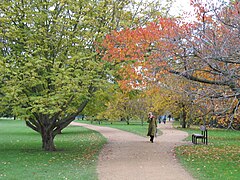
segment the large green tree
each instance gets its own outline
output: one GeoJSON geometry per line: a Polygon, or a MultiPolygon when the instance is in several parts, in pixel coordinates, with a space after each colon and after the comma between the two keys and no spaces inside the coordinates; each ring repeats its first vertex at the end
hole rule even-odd
{"type": "Polygon", "coordinates": [[[0,6],[0,46],[1,52],[0,56],[1,100],[1,109],[10,108],[13,115],[26,120],[27,126],[40,133],[42,137],[42,148],[47,151],[52,151],[56,150],[54,143],[54,137],[70,124],[78,114],[82,112],[89,100],[93,97],[96,90],[108,83],[109,76],[101,59],[97,54],[95,49],[98,44],[105,35],[113,29],[120,28],[122,24],[130,16],[131,10],[125,10],[130,1],[98,0],[10,0],[2,0],[0,6]]]}

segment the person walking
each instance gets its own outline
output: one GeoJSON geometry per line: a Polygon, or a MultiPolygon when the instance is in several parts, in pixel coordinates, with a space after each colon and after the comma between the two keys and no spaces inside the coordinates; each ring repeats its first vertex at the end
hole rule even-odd
{"type": "Polygon", "coordinates": [[[171,115],[169,113],[168,118],[170,122],[171,119],[171,115]]]}
{"type": "Polygon", "coordinates": [[[166,124],[166,115],[164,115],[163,118],[163,123],[166,124]]]}
{"type": "Polygon", "coordinates": [[[147,136],[150,136],[150,140],[153,144],[154,137],[156,134],[157,127],[157,123],[156,119],[153,115],[152,112],[149,112],[148,117],[148,123],[149,123],[147,136]]]}
{"type": "Polygon", "coordinates": [[[162,116],[160,114],[158,118],[159,124],[161,124],[161,122],[162,116]]]}

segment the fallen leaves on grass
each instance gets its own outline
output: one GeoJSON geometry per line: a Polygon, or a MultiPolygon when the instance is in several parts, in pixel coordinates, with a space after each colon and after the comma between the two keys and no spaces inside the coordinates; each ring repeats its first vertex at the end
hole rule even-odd
{"type": "Polygon", "coordinates": [[[206,162],[208,162],[216,160],[225,160],[226,158],[229,160],[235,161],[239,161],[240,159],[240,155],[239,157],[240,151],[240,150],[238,146],[180,146],[182,147],[178,147],[178,151],[180,154],[180,155],[190,158],[193,162],[195,158],[196,159],[202,159],[206,162]]]}

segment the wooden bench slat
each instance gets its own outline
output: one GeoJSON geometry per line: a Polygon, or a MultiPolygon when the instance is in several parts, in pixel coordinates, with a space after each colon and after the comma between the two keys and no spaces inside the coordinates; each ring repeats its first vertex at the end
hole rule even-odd
{"type": "Polygon", "coordinates": [[[201,134],[193,134],[194,136],[203,137],[205,136],[201,134]]]}

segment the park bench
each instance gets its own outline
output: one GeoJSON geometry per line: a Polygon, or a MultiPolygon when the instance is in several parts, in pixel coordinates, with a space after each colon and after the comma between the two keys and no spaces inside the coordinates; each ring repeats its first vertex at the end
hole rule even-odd
{"type": "Polygon", "coordinates": [[[201,134],[192,134],[192,142],[193,144],[197,144],[197,140],[200,139],[202,139],[202,143],[207,145],[208,143],[208,135],[207,130],[205,126],[200,126],[201,134]]]}

